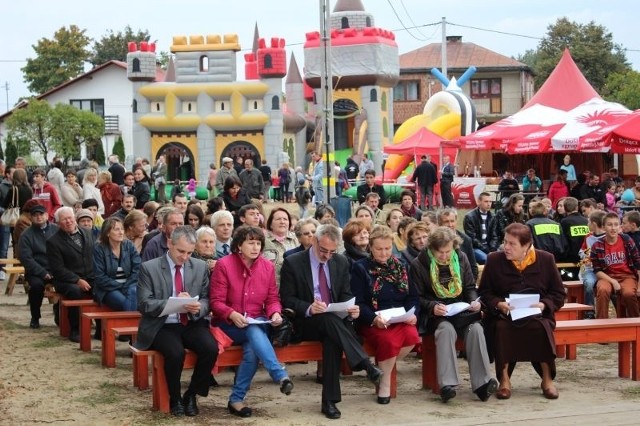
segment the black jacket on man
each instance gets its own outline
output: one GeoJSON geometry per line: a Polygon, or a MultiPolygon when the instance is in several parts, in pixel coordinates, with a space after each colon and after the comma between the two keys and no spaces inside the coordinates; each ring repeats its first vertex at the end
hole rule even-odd
{"type": "Polygon", "coordinates": [[[414,172],[410,180],[411,182],[415,182],[417,179],[417,184],[422,188],[432,187],[434,185],[438,183],[437,173],[436,169],[433,164],[425,160],[423,160],[417,167],[414,172]]]}
{"type": "Polygon", "coordinates": [[[498,248],[491,245],[491,237],[493,233],[494,218],[491,212],[487,210],[487,223],[485,233],[486,237],[484,241],[482,239],[482,220],[479,208],[475,208],[467,213],[464,217],[463,222],[463,227],[465,234],[471,238],[474,249],[479,249],[487,254],[497,249],[498,248]]]}
{"type": "Polygon", "coordinates": [[[357,187],[357,197],[360,204],[364,204],[367,194],[374,192],[378,194],[380,198],[379,206],[381,207],[387,202],[386,197],[384,189],[382,185],[378,184],[374,184],[373,187],[369,187],[365,182],[357,187]]]}

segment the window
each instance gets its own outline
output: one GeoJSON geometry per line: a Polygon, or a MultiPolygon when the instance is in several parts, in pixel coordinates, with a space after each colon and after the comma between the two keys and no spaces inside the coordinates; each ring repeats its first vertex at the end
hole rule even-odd
{"type": "Polygon", "coordinates": [[[394,101],[416,101],[420,99],[419,92],[419,81],[415,80],[400,81],[394,89],[394,101]]]}
{"type": "Polygon", "coordinates": [[[195,101],[183,101],[182,104],[182,113],[196,113],[197,111],[197,105],[195,101]]]}
{"type": "Polygon", "coordinates": [[[265,54],[264,59],[264,69],[269,69],[273,68],[272,60],[272,56],[269,54],[265,54]]]}
{"type": "Polygon", "coordinates": [[[228,101],[215,101],[214,107],[214,111],[218,113],[222,113],[227,112],[228,108],[228,101]]]}
{"type": "Polygon", "coordinates": [[[485,79],[471,79],[471,99],[489,99],[490,113],[502,113],[501,102],[502,95],[501,84],[501,78],[489,78],[485,79]]]}
{"type": "Polygon", "coordinates": [[[104,117],[104,99],[85,99],[81,100],[73,99],[69,101],[71,105],[80,110],[86,111],[90,111],[101,117],[104,117]]]}
{"type": "Polygon", "coordinates": [[[371,89],[370,92],[370,102],[377,102],[377,90],[375,89],[371,89]]]}
{"type": "Polygon", "coordinates": [[[200,72],[208,72],[209,70],[209,59],[208,57],[203,55],[203,56],[200,57],[199,65],[200,69],[200,72]]]}
{"type": "Polygon", "coordinates": [[[164,102],[162,101],[156,101],[151,103],[151,112],[162,113],[164,112],[165,108],[164,102]]]}
{"type": "Polygon", "coordinates": [[[273,96],[272,99],[272,110],[279,110],[280,108],[279,103],[280,105],[280,100],[279,96],[273,96]]]}
{"type": "Polygon", "coordinates": [[[140,65],[140,61],[138,58],[134,58],[133,60],[132,67],[132,72],[141,72],[140,65]]]}
{"type": "Polygon", "coordinates": [[[247,102],[247,110],[251,112],[256,111],[262,111],[263,109],[263,100],[261,99],[248,99],[247,102]]]}
{"type": "Polygon", "coordinates": [[[132,111],[133,113],[137,113],[138,111],[138,105],[137,100],[134,99],[132,105],[132,111]]]}
{"type": "Polygon", "coordinates": [[[344,29],[349,28],[349,21],[347,17],[342,17],[341,20],[341,28],[344,29]]]}
{"type": "Polygon", "coordinates": [[[365,20],[366,22],[365,26],[367,27],[371,27],[372,26],[371,19],[368,15],[365,20]]]}

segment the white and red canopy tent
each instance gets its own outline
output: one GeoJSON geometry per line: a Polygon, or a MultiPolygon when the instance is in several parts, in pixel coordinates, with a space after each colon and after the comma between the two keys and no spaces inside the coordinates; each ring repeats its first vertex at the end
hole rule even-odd
{"type": "Polygon", "coordinates": [[[565,50],[557,66],[542,86],[529,102],[517,113],[471,134],[458,139],[461,143],[461,149],[500,150],[512,154],[527,154],[580,151],[580,144],[581,139],[598,131],[610,127],[628,117],[632,112],[619,104],[602,100],[577,67],[568,50],[565,50]]]}

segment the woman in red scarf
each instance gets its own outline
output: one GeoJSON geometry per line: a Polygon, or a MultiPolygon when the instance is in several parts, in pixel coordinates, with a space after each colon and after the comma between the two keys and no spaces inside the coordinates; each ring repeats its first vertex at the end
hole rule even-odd
{"type": "Polygon", "coordinates": [[[400,207],[404,215],[408,217],[412,217],[418,220],[421,220],[422,212],[417,208],[416,201],[416,196],[414,192],[410,190],[403,190],[401,193],[401,205],[400,207]]]}

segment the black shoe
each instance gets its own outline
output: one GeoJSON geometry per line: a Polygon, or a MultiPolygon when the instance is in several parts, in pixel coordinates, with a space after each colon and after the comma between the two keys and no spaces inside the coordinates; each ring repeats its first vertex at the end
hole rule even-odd
{"type": "Polygon", "coordinates": [[[236,416],[246,418],[251,417],[252,413],[252,409],[249,407],[243,407],[239,410],[233,407],[230,401],[228,404],[228,409],[230,413],[236,416]]]}
{"type": "Polygon", "coordinates": [[[71,330],[70,332],[69,339],[71,342],[78,343],[80,342],[80,338],[79,331],[77,330],[71,330]]]}
{"type": "Polygon", "coordinates": [[[318,384],[323,384],[323,376],[317,375],[316,374],[315,382],[318,384]]]}
{"type": "Polygon", "coordinates": [[[334,402],[326,401],[325,400],[322,404],[321,412],[329,419],[338,419],[341,417],[341,413],[336,406],[334,402]]]}
{"type": "Polygon", "coordinates": [[[126,342],[131,343],[131,337],[127,335],[122,335],[118,336],[117,340],[121,342],[126,342]]]}
{"type": "Polygon", "coordinates": [[[179,400],[172,404],[171,403],[170,411],[171,415],[178,417],[181,417],[185,415],[185,410],[182,401],[179,400]]]}
{"type": "Polygon", "coordinates": [[[377,403],[380,404],[385,405],[390,403],[390,397],[382,397],[378,396],[377,399],[377,403]]]}
{"type": "Polygon", "coordinates": [[[209,387],[219,387],[219,385],[217,381],[213,375],[212,373],[210,376],[209,383],[209,387]]]}
{"type": "Polygon", "coordinates": [[[596,317],[594,312],[592,311],[591,311],[584,314],[584,319],[595,319],[596,317]]]}
{"type": "Polygon", "coordinates": [[[441,389],[440,393],[441,401],[445,403],[456,396],[456,393],[455,386],[443,386],[441,389]]]}
{"type": "Polygon", "coordinates": [[[479,397],[479,399],[484,402],[488,400],[496,391],[498,386],[498,382],[494,379],[490,379],[489,381],[473,392],[479,397]]]}
{"type": "Polygon", "coordinates": [[[184,409],[184,413],[188,416],[192,417],[198,415],[199,411],[196,400],[196,395],[188,392],[186,392],[183,397],[182,402],[184,409]]]}
{"type": "Polygon", "coordinates": [[[294,387],[294,386],[293,382],[288,378],[286,378],[282,380],[280,388],[281,393],[285,394],[286,395],[290,395],[294,387]]]}
{"type": "Polygon", "coordinates": [[[29,327],[32,329],[38,329],[40,328],[40,324],[38,319],[31,319],[29,327]]]}
{"type": "Polygon", "coordinates": [[[370,381],[376,385],[380,385],[379,384],[383,375],[383,371],[380,368],[370,363],[366,366],[367,377],[370,381]]]}

